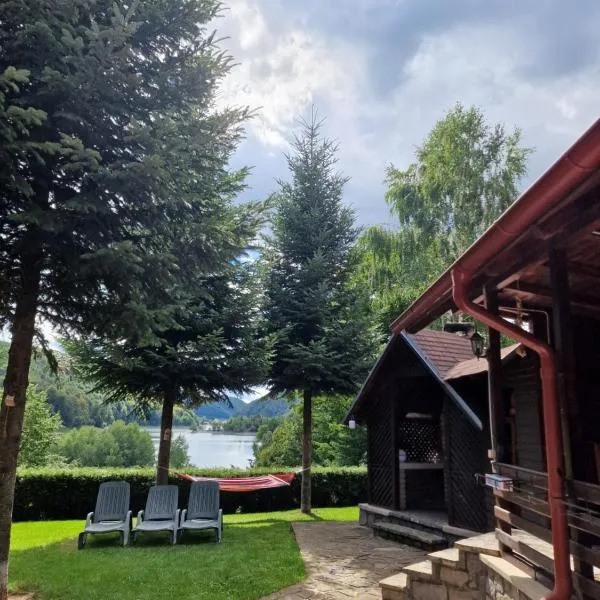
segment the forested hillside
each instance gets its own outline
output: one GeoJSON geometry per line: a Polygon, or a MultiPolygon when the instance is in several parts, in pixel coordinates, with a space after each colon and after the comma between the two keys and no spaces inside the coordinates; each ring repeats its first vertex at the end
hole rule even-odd
{"type": "MultiPolygon", "coordinates": [[[[90,386],[80,381],[71,368],[69,357],[61,352],[55,352],[59,366],[58,377],[53,375],[44,356],[38,351],[32,362],[30,370],[30,384],[47,394],[48,400],[53,412],[60,415],[65,428],[75,428],[89,425],[99,427],[105,427],[118,420],[150,425],[160,425],[160,410],[153,410],[145,417],[135,412],[133,403],[127,401],[105,404],[103,395],[90,391],[90,386]]],[[[257,415],[267,417],[281,416],[289,410],[289,403],[282,399],[272,399],[264,397],[250,403],[245,403],[238,397],[230,396],[230,405],[223,402],[203,405],[192,411],[176,408],[174,416],[175,424],[181,426],[191,426],[197,422],[197,417],[212,420],[216,419],[225,420],[237,416],[253,416],[257,415]]],[[[0,341],[0,379],[4,377],[8,353],[8,343],[0,341]]]]}

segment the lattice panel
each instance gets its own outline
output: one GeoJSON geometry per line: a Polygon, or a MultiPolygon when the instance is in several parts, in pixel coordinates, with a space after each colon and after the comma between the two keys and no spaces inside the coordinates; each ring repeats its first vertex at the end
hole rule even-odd
{"type": "Polygon", "coordinates": [[[468,420],[462,411],[452,402],[447,402],[445,415],[448,421],[448,478],[447,482],[448,494],[448,504],[450,524],[474,530],[484,531],[489,529],[489,519],[492,513],[486,501],[486,489],[475,480],[475,473],[484,473],[487,467],[485,434],[474,427],[468,420]]]}
{"type": "Polygon", "coordinates": [[[434,421],[419,419],[407,419],[401,421],[398,425],[398,440],[399,448],[406,452],[406,462],[427,463],[436,463],[442,460],[441,440],[439,423],[434,421]]]}
{"type": "Polygon", "coordinates": [[[370,488],[370,502],[378,506],[393,508],[393,491],[392,487],[393,479],[393,460],[391,406],[389,400],[383,399],[376,404],[370,416],[368,427],[368,461],[370,488]]]}

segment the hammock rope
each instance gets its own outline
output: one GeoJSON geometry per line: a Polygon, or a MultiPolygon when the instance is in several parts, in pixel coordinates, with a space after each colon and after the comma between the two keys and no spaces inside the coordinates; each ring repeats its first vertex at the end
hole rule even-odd
{"type": "Polygon", "coordinates": [[[221,491],[232,492],[249,492],[267,489],[289,486],[296,475],[293,471],[292,473],[282,473],[248,477],[232,478],[219,478],[196,476],[180,473],[176,473],[177,476],[188,481],[217,481],[221,491]]]}

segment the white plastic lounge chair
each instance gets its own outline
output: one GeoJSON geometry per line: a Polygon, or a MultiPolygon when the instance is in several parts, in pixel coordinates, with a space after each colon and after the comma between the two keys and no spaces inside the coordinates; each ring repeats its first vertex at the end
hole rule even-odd
{"type": "Polygon", "coordinates": [[[87,515],[84,531],[78,535],[78,549],[82,549],[86,545],[87,534],[100,534],[114,532],[120,532],[121,543],[124,547],[128,544],[131,527],[131,513],[129,509],[130,489],[129,483],[121,481],[103,482],[99,488],[95,510],[87,515]]]}
{"type": "Polygon", "coordinates": [[[171,533],[172,544],[176,544],[180,510],[177,508],[178,504],[178,487],[174,485],[158,485],[150,487],[145,510],[139,511],[135,527],[132,531],[133,535],[132,541],[135,542],[140,532],[150,532],[167,531],[171,533]]]}
{"type": "Polygon", "coordinates": [[[188,508],[183,510],[181,515],[180,532],[187,530],[199,530],[214,529],[216,533],[217,542],[220,542],[222,538],[222,532],[223,512],[220,506],[219,484],[215,481],[205,481],[192,483],[189,496],[188,508]]]}

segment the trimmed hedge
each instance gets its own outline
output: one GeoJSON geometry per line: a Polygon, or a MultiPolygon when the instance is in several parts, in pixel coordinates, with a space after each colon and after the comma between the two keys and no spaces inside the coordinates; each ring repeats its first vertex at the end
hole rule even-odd
{"type": "MultiPolygon", "coordinates": [[[[13,521],[29,521],[85,518],[86,514],[94,509],[98,487],[102,482],[118,479],[127,480],[131,486],[131,507],[135,514],[144,507],[148,490],[154,483],[155,473],[154,469],[77,468],[67,469],[20,469],[17,475],[13,521]]],[[[365,467],[324,468],[314,467],[312,479],[312,504],[316,507],[339,506],[350,506],[365,500],[367,496],[367,473],[365,467]]],[[[290,486],[247,493],[224,492],[221,496],[221,504],[225,513],[243,512],[248,513],[293,509],[299,507],[300,493],[300,476],[298,473],[290,486]]],[[[187,469],[188,474],[217,477],[238,477],[292,471],[296,469],[255,468],[250,470],[230,469],[187,469]]],[[[170,482],[179,486],[180,507],[185,507],[189,491],[189,482],[172,476],[170,482]]]]}

